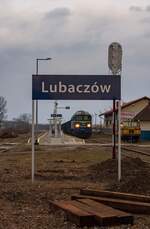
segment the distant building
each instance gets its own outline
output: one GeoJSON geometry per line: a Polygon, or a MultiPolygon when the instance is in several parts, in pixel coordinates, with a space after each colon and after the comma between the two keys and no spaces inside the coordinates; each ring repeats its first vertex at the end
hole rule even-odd
{"type": "MultiPolygon", "coordinates": [[[[128,120],[128,119],[133,120],[140,121],[141,131],[141,139],[144,140],[150,140],[150,98],[145,96],[136,100],[127,103],[123,103],[121,107],[121,121],[128,120]]],[[[104,116],[104,128],[111,129],[112,127],[112,120],[113,110],[109,110],[99,115],[100,117],[103,116],[104,116]]],[[[118,112],[118,111],[116,107],[116,117],[118,112]]]]}

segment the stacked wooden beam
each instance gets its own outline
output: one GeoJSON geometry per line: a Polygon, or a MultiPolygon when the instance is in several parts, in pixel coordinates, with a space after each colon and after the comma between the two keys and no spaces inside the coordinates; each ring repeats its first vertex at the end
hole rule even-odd
{"type": "Polygon", "coordinates": [[[133,224],[133,216],[127,213],[117,210],[105,205],[89,199],[79,199],[81,200],[71,201],[54,201],[50,203],[57,208],[61,208],[67,215],[67,219],[81,227],[86,226],[95,226],[93,225],[105,226],[123,224],[133,224]]]}
{"type": "Polygon", "coordinates": [[[56,208],[61,209],[66,213],[67,217],[68,220],[82,227],[83,226],[92,226],[93,224],[93,214],[83,210],[82,209],[78,207],[74,204],[72,204],[78,202],[76,201],[50,201],[50,205],[51,204],[56,208]]]}
{"type": "Polygon", "coordinates": [[[80,226],[91,226],[95,225],[104,226],[108,226],[122,224],[133,224],[133,216],[127,212],[147,214],[150,214],[150,197],[142,195],[129,194],[125,193],[113,192],[99,190],[84,189],[80,190],[80,195],[75,195],[71,197],[73,199],[70,201],[51,201],[50,203],[56,208],[62,209],[66,214],[68,219],[74,223],[80,226]]]}
{"type": "Polygon", "coordinates": [[[150,203],[150,196],[141,195],[128,193],[114,192],[102,190],[85,189],[81,189],[80,192],[81,195],[88,195],[104,197],[111,198],[127,200],[135,201],[137,202],[141,202],[150,203]]]}
{"type": "Polygon", "coordinates": [[[150,196],[139,195],[133,194],[122,193],[116,192],[112,192],[100,190],[96,190],[87,189],[83,190],[80,190],[80,194],[82,195],[78,195],[72,196],[72,199],[81,199],[88,198],[107,205],[112,207],[118,209],[129,212],[133,213],[144,214],[150,214],[150,196]]]}

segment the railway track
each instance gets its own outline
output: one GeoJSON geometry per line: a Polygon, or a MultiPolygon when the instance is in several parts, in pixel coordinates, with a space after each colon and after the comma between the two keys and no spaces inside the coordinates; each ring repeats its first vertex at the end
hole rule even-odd
{"type": "Polygon", "coordinates": [[[150,153],[144,151],[138,150],[131,148],[127,147],[129,148],[125,147],[120,148],[122,149],[122,153],[127,156],[129,157],[133,157],[132,158],[136,156],[136,158],[138,154],[142,160],[147,163],[150,163],[150,153]]]}
{"type": "Polygon", "coordinates": [[[149,156],[150,158],[150,153],[149,153],[139,150],[131,149],[133,148],[122,147],[122,150],[124,150],[132,152],[146,156],[149,156]]]}

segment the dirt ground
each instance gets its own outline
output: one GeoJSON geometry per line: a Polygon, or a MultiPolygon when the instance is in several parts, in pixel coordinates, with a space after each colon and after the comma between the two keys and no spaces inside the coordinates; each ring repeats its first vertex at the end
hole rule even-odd
{"type": "MultiPolygon", "coordinates": [[[[117,160],[111,160],[111,147],[89,146],[84,145],[78,146],[47,146],[36,146],[36,166],[35,181],[32,185],[31,178],[31,146],[26,144],[21,136],[21,144],[17,145],[6,152],[0,152],[0,229],[75,229],[80,228],[67,221],[65,215],[62,211],[54,211],[52,207],[48,204],[50,200],[59,200],[70,199],[71,194],[79,194],[80,188],[100,188],[110,190],[117,190],[127,192],[131,192],[150,195],[150,168],[148,163],[144,163],[141,159],[124,157],[123,162],[123,178],[120,184],[117,181],[117,160]]],[[[111,228],[118,228],[146,229],[150,228],[150,216],[135,215],[135,225],[112,227],[111,228]]]]}

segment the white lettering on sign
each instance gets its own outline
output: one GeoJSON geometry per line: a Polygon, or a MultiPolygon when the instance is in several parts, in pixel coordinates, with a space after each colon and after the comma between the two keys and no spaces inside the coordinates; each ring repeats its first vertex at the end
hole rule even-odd
{"type": "Polygon", "coordinates": [[[67,85],[63,84],[60,80],[58,84],[50,84],[48,89],[47,87],[46,89],[45,83],[46,82],[42,81],[42,93],[70,93],[68,94],[74,93],[76,92],[80,94],[83,93],[95,93],[93,94],[102,93],[110,93],[111,89],[111,84],[100,84],[99,86],[97,82],[92,83],[94,84],[93,85],[83,84],[75,85],[69,84],[71,85],[67,85]]]}
{"type": "Polygon", "coordinates": [[[45,85],[43,81],[42,84],[42,93],[48,93],[48,90],[45,90],[45,85]]]}
{"type": "Polygon", "coordinates": [[[111,86],[112,85],[100,85],[100,86],[102,93],[106,93],[105,92],[109,93],[111,86]]]}
{"type": "Polygon", "coordinates": [[[83,92],[81,88],[82,88],[82,85],[78,85],[76,88],[76,90],[78,93],[82,93],[83,92]]]}
{"type": "Polygon", "coordinates": [[[68,88],[68,92],[71,93],[75,93],[75,89],[74,85],[69,85],[68,88]]]}
{"type": "Polygon", "coordinates": [[[59,92],[61,93],[65,93],[67,90],[67,86],[63,84],[61,83],[63,82],[59,82],[59,92]]]}
{"type": "Polygon", "coordinates": [[[90,85],[84,85],[84,93],[90,93],[90,85]]]}

